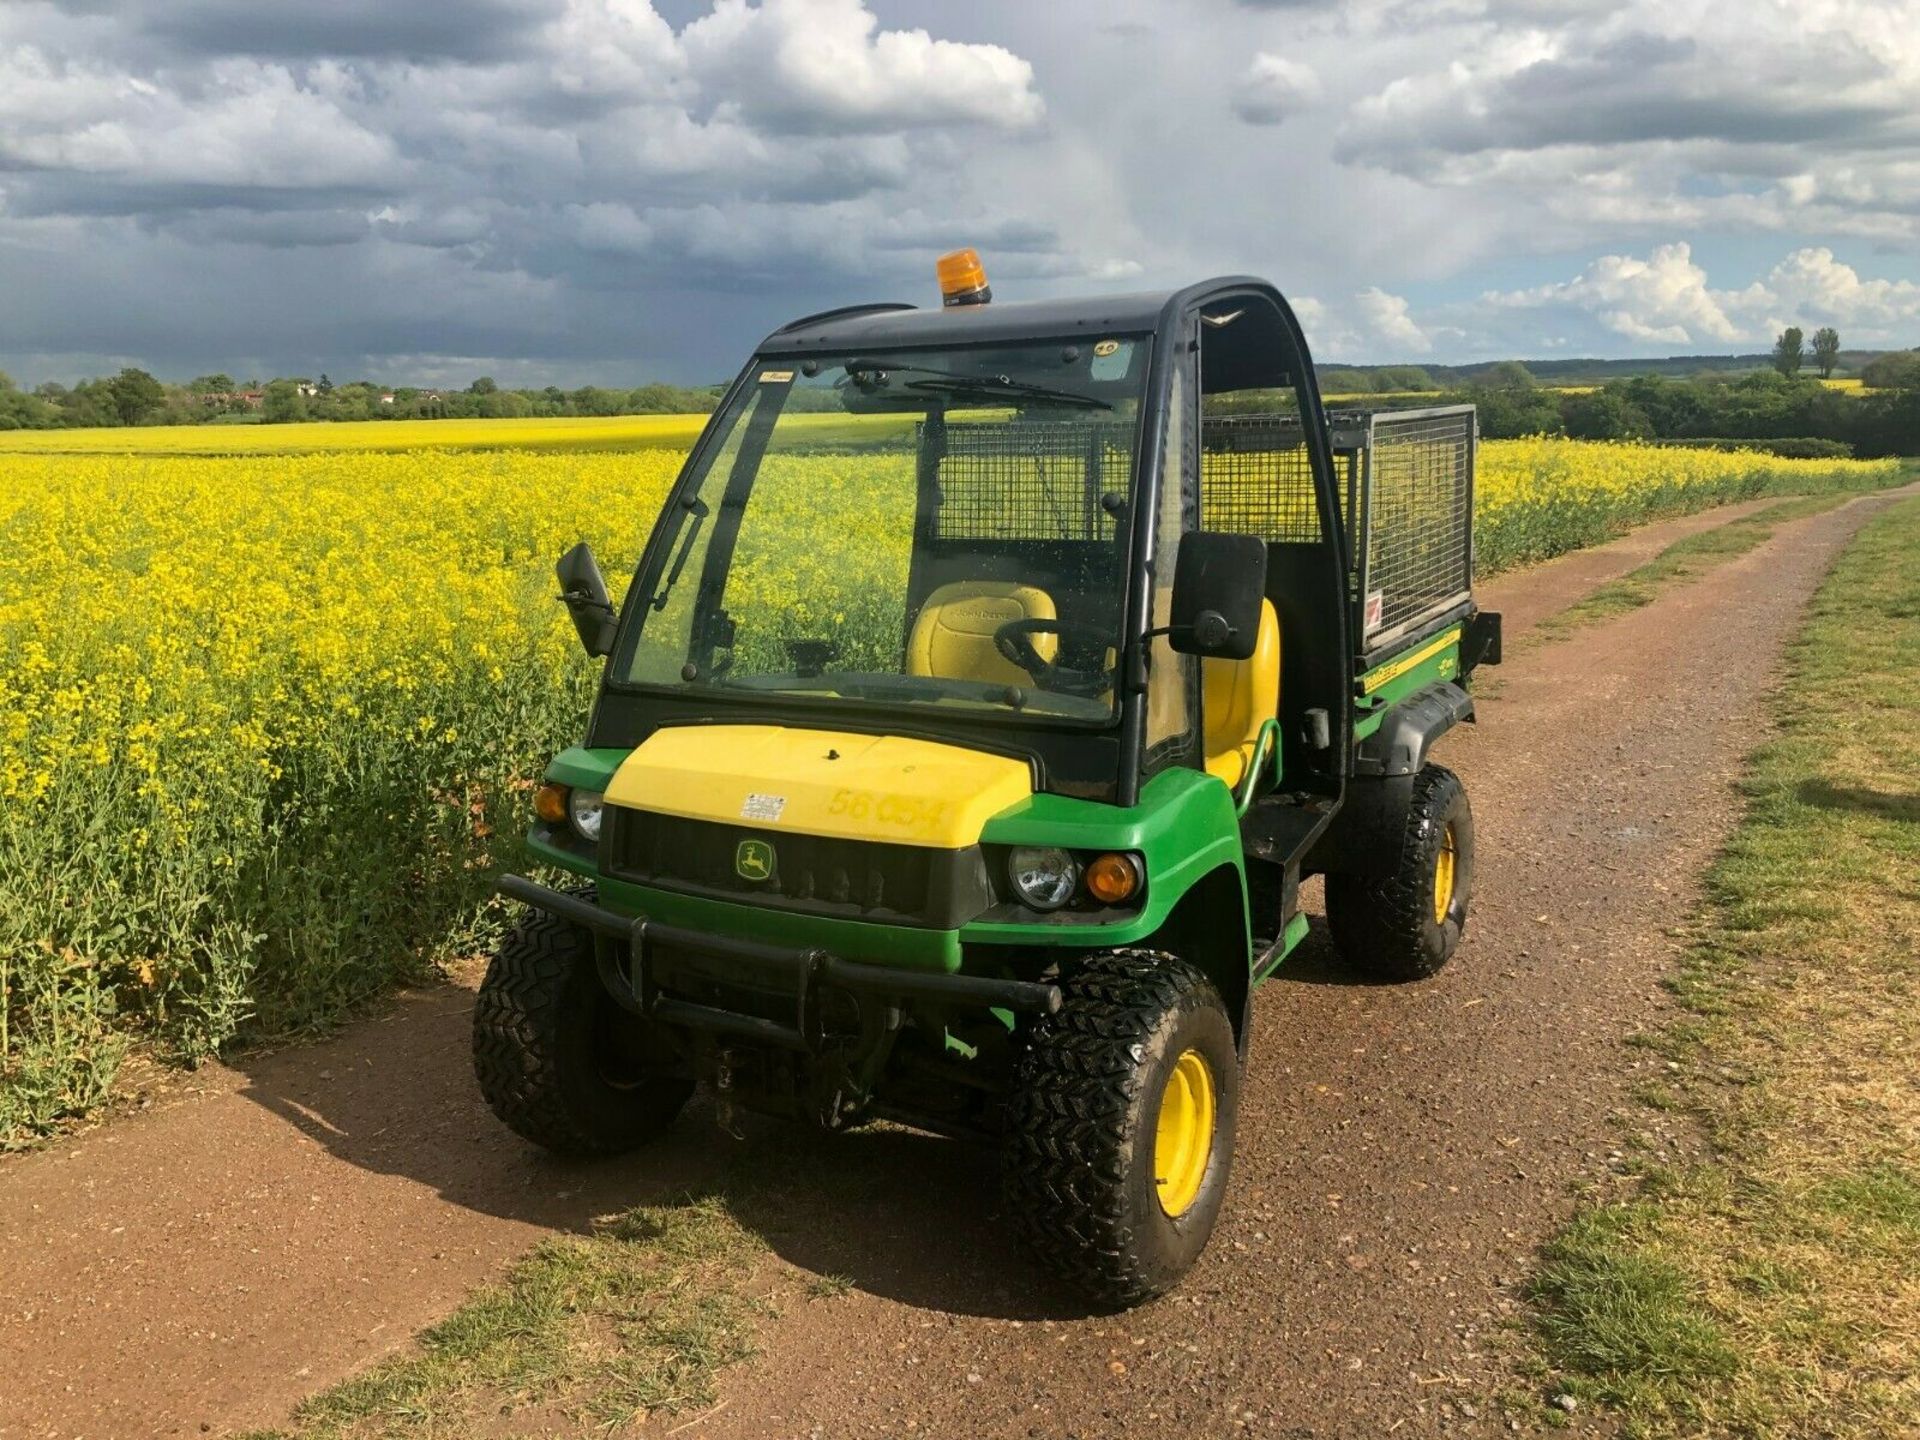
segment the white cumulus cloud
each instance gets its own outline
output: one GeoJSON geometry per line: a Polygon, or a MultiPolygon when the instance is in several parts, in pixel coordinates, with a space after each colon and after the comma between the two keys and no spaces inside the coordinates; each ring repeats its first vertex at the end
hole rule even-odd
{"type": "Polygon", "coordinates": [[[1920,340],[1920,283],[1904,280],[1863,278],[1854,268],[1838,260],[1828,247],[1808,247],[1793,252],[1771,270],[1754,295],[1750,308],[1767,310],[1770,319],[1784,315],[1811,322],[1861,327],[1877,334],[1908,333],[1920,340]]]}
{"type": "Polygon", "coordinates": [[[208,68],[189,94],[136,75],[84,63],[63,65],[33,48],[0,56],[0,167],[7,161],[29,170],[125,177],[145,185],[178,184],[298,189],[391,183],[400,178],[401,155],[389,135],[354,118],[320,86],[299,81],[284,66],[227,59],[208,68]]]}
{"type": "Polygon", "coordinates": [[[1412,319],[1408,300],[1375,287],[1367,287],[1356,294],[1355,303],[1363,332],[1389,354],[1410,352],[1424,354],[1432,349],[1431,337],[1412,319]]]}
{"type": "Polygon", "coordinates": [[[803,124],[935,124],[964,121],[1017,129],[1037,122],[1044,112],[1029,63],[1002,46],[938,40],[922,29],[880,31],[878,19],[861,0],[764,0],[757,6],[742,0],[720,0],[711,14],[689,25],[681,37],[690,72],[705,89],[726,95],[743,113],[803,124]]]}
{"type": "Polygon", "coordinates": [[[1250,124],[1275,126],[1317,102],[1321,94],[1320,80],[1312,69],[1297,60],[1263,51],[1255,55],[1234,96],[1233,109],[1240,118],[1250,124]]]}
{"type": "Polygon", "coordinates": [[[1920,5],[1913,0],[1757,0],[1733,6],[1717,0],[1621,0],[1618,4],[1550,6],[1467,0],[1451,25],[1414,5],[1388,6],[1392,19],[1377,16],[1383,44],[1402,46],[1399,71],[1357,101],[1341,123],[1334,150],[1343,163],[1488,195],[1531,195],[1569,248],[1585,233],[1633,225],[1820,230],[1914,243],[1920,174],[1912,158],[1920,141],[1920,5]]]}
{"type": "Polygon", "coordinates": [[[1433,347],[1431,334],[1413,317],[1408,300],[1375,287],[1368,287],[1351,295],[1344,303],[1330,304],[1308,294],[1291,295],[1290,301],[1316,361],[1384,362],[1429,353],[1433,347]]]}
{"type": "Polygon", "coordinates": [[[1602,255],[1572,280],[1514,291],[1489,293],[1482,298],[1489,305],[1511,308],[1536,309],[1556,306],[1588,311],[1611,331],[1630,340],[1682,345],[1738,339],[1741,333],[1708,285],[1706,271],[1693,261],[1687,242],[1656,246],[1647,259],[1623,255],[1602,255]]]}
{"type": "Polygon", "coordinates": [[[1627,255],[1602,255],[1570,280],[1483,295],[1482,304],[1502,310],[1550,313],[1583,312],[1605,329],[1644,348],[1650,345],[1690,347],[1763,344],[1788,325],[1835,325],[1851,344],[1911,343],[1920,333],[1920,284],[1905,280],[1865,278],[1823,246],[1794,250],[1762,276],[1739,288],[1715,288],[1685,241],[1655,246],[1645,258],[1627,255]]]}

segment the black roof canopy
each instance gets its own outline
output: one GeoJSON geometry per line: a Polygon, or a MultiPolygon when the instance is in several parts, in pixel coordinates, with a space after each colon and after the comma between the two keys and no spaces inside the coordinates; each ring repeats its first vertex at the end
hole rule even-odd
{"type": "Polygon", "coordinates": [[[1210,292],[1227,293],[1252,287],[1270,291],[1267,283],[1246,277],[1222,277],[1179,290],[921,309],[898,303],[849,307],[793,321],[766,338],[759,354],[793,354],[1005,342],[1077,335],[1138,334],[1156,331],[1172,304],[1204,301],[1210,292]]]}

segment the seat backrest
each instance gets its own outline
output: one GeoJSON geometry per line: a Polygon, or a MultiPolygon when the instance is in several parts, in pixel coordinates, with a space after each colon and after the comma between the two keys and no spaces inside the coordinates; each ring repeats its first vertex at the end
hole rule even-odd
{"type": "MultiPolygon", "coordinates": [[[[941,585],[929,594],[913,624],[907,651],[907,674],[1015,685],[1030,685],[1033,677],[998,652],[993,638],[1000,627],[1014,620],[1057,620],[1053,599],[1045,591],[1018,582],[971,580],[941,585]]],[[[1052,661],[1059,643],[1053,633],[1030,634],[1030,643],[1042,659],[1052,661]]]]}
{"type": "Polygon", "coordinates": [[[1205,768],[1232,786],[1237,786],[1251,763],[1263,723],[1276,717],[1281,669],[1281,632],[1273,602],[1263,600],[1258,634],[1253,654],[1246,660],[1207,658],[1202,663],[1205,768]]]}

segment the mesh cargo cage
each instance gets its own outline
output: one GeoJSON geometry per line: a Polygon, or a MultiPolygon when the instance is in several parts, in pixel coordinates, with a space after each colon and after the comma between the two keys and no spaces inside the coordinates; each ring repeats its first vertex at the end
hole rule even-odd
{"type": "MultiPolygon", "coordinates": [[[[1472,405],[1413,410],[1328,412],[1329,439],[1340,478],[1353,596],[1358,603],[1362,650],[1371,653],[1470,601],[1473,570],[1473,478],[1477,430],[1472,405]]],[[[1269,541],[1310,542],[1320,538],[1319,521],[1300,417],[1290,414],[1206,417],[1202,433],[1202,523],[1206,528],[1256,534],[1269,541]]]]}
{"type": "MultiPolygon", "coordinates": [[[[1338,474],[1361,649],[1371,654],[1470,601],[1473,566],[1472,517],[1476,428],[1474,407],[1464,405],[1411,410],[1328,412],[1329,436],[1338,474]]],[[[1103,492],[1126,491],[1130,466],[1123,427],[1098,421],[1043,427],[1015,422],[952,426],[939,457],[939,539],[1105,540],[1113,536],[1113,517],[1100,503],[1103,492]]],[[[1206,529],[1256,535],[1270,542],[1313,543],[1321,539],[1319,512],[1298,414],[1210,415],[1203,419],[1199,523],[1206,529]]]]}

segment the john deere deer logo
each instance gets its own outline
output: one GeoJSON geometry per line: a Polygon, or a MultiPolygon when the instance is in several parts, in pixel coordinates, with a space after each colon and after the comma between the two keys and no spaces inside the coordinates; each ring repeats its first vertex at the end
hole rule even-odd
{"type": "Polygon", "coordinates": [[[751,838],[741,840],[736,848],[735,864],[736,874],[749,881],[763,881],[771,878],[774,872],[775,854],[773,847],[766,841],[751,838]]]}

